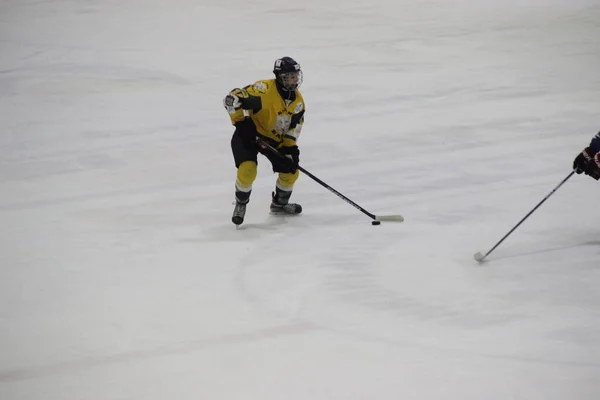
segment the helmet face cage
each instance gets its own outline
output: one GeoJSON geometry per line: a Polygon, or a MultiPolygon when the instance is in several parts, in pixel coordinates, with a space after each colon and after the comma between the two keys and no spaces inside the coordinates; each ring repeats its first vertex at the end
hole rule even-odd
{"type": "Polygon", "coordinates": [[[299,88],[302,83],[303,79],[303,74],[301,70],[297,70],[299,71],[281,73],[277,75],[277,79],[281,86],[285,89],[289,91],[295,90],[299,88]]]}
{"type": "Polygon", "coordinates": [[[290,57],[284,57],[275,61],[274,69],[273,71],[276,76],[277,82],[286,90],[290,91],[298,89],[303,80],[303,76],[300,65],[295,60],[290,57]]]}

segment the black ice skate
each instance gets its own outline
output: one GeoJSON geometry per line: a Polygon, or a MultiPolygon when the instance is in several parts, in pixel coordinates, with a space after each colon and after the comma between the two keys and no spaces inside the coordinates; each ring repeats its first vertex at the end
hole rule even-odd
{"type": "Polygon", "coordinates": [[[272,214],[281,215],[287,214],[292,215],[300,214],[302,211],[301,205],[294,203],[289,203],[288,201],[291,195],[291,191],[283,191],[277,188],[276,191],[272,195],[272,202],[270,206],[270,210],[272,214]]]}
{"type": "Polygon", "coordinates": [[[243,223],[246,211],[246,204],[241,204],[243,203],[236,202],[232,217],[232,221],[235,225],[239,226],[243,223]]]}

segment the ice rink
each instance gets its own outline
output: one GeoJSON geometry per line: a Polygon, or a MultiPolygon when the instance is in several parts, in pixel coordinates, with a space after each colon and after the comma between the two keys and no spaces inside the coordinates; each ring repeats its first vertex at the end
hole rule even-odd
{"type": "Polygon", "coordinates": [[[401,400],[600,400],[600,183],[576,174],[480,265],[472,254],[488,250],[571,172],[572,161],[600,129],[600,8],[599,0],[309,0],[293,2],[270,0],[3,0],[0,9],[0,400],[401,400]],[[242,230],[232,224],[235,172],[230,146],[233,128],[221,101],[229,90],[272,77],[273,61],[290,55],[303,66],[306,122],[299,142],[302,166],[374,214],[403,214],[405,222],[372,226],[368,218],[304,175],[298,180],[292,200],[303,205],[303,215],[283,218],[268,214],[276,177],[265,158],[259,159],[259,172],[242,230]]]}

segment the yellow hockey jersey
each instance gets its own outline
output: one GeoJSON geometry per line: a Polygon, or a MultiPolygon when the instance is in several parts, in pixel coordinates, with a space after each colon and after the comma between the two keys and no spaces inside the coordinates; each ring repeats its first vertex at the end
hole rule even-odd
{"type": "Polygon", "coordinates": [[[294,146],[299,138],[304,120],[305,106],[303,98],[299,90],[290,93],[290,98],[284,98],[277,88],[275,79],[257,81],[252,85],[247,86],[242,89],[235,89],[230,92],[240,98],[243,107],[229,114],[233,125],[243,120],[246,116],[250,117],[254,123],[259,134],[279,145],[288,146],[294,146]]]}

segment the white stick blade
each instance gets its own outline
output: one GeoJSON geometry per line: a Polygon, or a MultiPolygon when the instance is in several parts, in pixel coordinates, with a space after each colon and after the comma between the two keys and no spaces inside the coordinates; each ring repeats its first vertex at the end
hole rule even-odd
{"type": "Polygon", "coordinates": [[[404,220],[403,216],[401,215],[379,215],[381,216],[376,216],[375,220],[378,221],[386,221],[399,222],[403,222],[404,220]]]}
{"type": "Polygon", "coordinates": [[[485,256],[480,252],[476,252],[478,253],[474,254],[474,259],[479,262],[482,262],[485,258],[485,256]]]}

